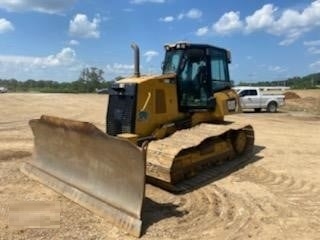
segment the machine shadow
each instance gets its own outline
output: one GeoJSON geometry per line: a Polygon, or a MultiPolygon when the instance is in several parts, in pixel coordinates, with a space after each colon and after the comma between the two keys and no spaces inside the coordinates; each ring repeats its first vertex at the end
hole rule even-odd
{"type": "Polygon", "coordinates": [[[145,234],[147,229],[152,225],[162,220],[162,219],[166,219],[172,217],[182,217],[188,213],[187,211],[183,211],[176,209],[180,207],[179,206],[179,205],[171,203],[159,203],[147,197],[144,200],[144,202],[142,212],[142,217],[143,221],[142,226],[142,235],[144,235],[145,234]]]}
{"type": "MultiPolygon", "coordinates": [[[[205,170],[194,177],[178,185],[176,191],[173,191],[174,193],[179,195],[187,193],[193,191],[211,183],[227,176],[243,168],[250,164],[254,163],[262,159],[263,157],[256,155],[260,152],[266,147],[254,145],[252,151],[244,156],[236,158],[233,160],[227,161],[222,164],[218,165],[219,164],[214,165],[209,169],[205,170]]],[[[172,217],[182,217],[189,212],[177,210],[180,206],[172,203],[159,203],[147,197],[146,197],[144,201],[142,212],[142,217],[143,221],[142,228],[142,235],[144,235],[149,227],[160,220],[172,217]]]]}

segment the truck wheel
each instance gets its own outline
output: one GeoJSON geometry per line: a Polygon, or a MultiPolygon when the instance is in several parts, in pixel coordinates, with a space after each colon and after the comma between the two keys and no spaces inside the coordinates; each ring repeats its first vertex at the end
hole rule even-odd
{"type": "Polygon", "coordinates": [[[256,108],[255,107],[254,112],[261,112],[261,108],[256,108]]]}
{"type": "Polygon", "coordinates": [[[272,102],[269,103],[267,107],[267,111],[271,113],[273,113],[277,112],[277,103],[272,101],[272,102]]]}

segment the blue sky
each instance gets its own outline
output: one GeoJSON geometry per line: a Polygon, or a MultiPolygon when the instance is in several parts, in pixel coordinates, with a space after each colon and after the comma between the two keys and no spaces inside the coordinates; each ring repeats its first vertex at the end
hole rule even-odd
{"type": "Polygon", "coordinates": [[[15,78],[19,80],[42,79],[61,81],[76,81],[82,68],[94,66],[103,69],[105,79],[110,80],[119,75],[128,76],[133,72],[133,58],[130,43],[135,42],[140,46],[141,58],[141,71],[146,74],[159,73],[164,52],[162,45],[179,41],[211,44],[229,49],[232,53],[231,76],[236,82],[249,81],[276,80],[294,76],[300,76],[319,71],[320,67],[320,0],[283,0],[279,1],[249,0],[236,1],[232,0],[219,1],[205,0],[192,1],[172,0],[114,0],[110,1],[94,0],[0,0],[0,78],[15,78]]]}

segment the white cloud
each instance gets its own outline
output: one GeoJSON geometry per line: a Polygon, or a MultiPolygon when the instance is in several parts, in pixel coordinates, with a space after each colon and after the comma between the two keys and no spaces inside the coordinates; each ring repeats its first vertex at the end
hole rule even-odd
{"type": "Polygon", "coordinates": [[[304,44],[306,46],[320,46],[320,40],[315,40],[313,41],[304,41],[303,45],[304,44]]]}
{"type": "Polygon", "coordinates": [[[224,35],[227,34],[240,30],[243,26],[243,24],[241,20],[240,19],[240,12],[237,12],[231,11],[229,12],[224,14],[217,22],[213,24],[213,28],[216,33],[224,35]]]}
{"type": "Polygon", "coordinates": [[[49,79],[53,80],[62,81],[76,80],[81,69],[81,64],[76,58],[76,52],[71,48],[67,47],[62,49],[58,52],[50,55],[44,56],[37,56],[15,55],[0,55],[0,70],[2,78],[14,78],[19,80],[36,79],[49,79]]]}
{"type": "Polygon", "coordinates": [[[319,24],[320,16],[320,3],[318,7],[313,3],[302,12],[300,14],[298,11],[294,10],[288,9],[283,12],[281,16],[275,23],[270,30],[273,33],[278,34],[282,34],[282,33],[292,29],[299,29],[310,26],[319,24]],[[309,11],[314,8],[319,8],[319,13],[315,12],[315,13],[309,11]],[[316,15],[317,15],[319,16],[317,18],[316,15]],[[314,20],[315,22],[312,21],[314,20]]]}
{"type": "Polygon", "coordinates": [[[231,33],[239,30],[249,34],[259,30],[275,36],[284,37],[279,43],[279,45],[286,46],[291,44],[301,37],[304,34],[320,26],[320,0],[314,0],[302,10],[291,9],[289,8],[282,11],[272,4],[266,4],[252,14],[248,16],[242,21],[240,18],[240,13],[232,11],[224,14],[217,22],[213,24],[213,28],[216,33],[223,35],[231,33]]]}
{"type": "Polygon", "coordinates": [[[267,4],[262,7],[262,8],[257,10],[250,16],[248,16],[245,18],[246,24],[245,30],[250,33],[256,30],[267,28],[273,25],[274,23],[274,12],[278,11],[277,10],[272,4],[267,4]]]}
{"type": "Polygon", "coordinates": [[[318,68],[316,69],[320,68],[320,60],[315,62],[314,62],[309,65],[310,68],[318,68]]]}
{"type": "Polygon", "coordinates": [[[320,54],[320,40],[316,40],[312,41],[305,41],[303,44],[308,47],[308,52],[312,54],[320,54]]]}
{"type": "Polygon", "coordinates": [[[314,54],[320,54],[320,48],[314,47],[309,47],[308,50],[309,53],[314,54]]]}
{"type": "Polygon", "coordinates": [[[164,3],[167,1],[163,0],[131,0],[130,3],[133,4],[137,4],[152,3],[164,3]]]}
{"type": "Polygon", "coordinates": [[[305,33],[309,31],[309,30],[305,28],[306,29],[292,29],[288,30],[288,32],[284,34],[285,39],[280,42],[279,45],[286,46],[287,46],[293,43],[298,39],[305,33]]]}
{"type": "Polygon", "coordinates": [[[69,45],[73,45],[76,46],[74,45],[79,45],[79,41],[73,39],[69,41],[69,45]]]}
{"type": "Polygon", "coordinates": [[[155,51],[151,50],[147,51],[144,55],[146,58],[146,62],[150,62],[153,58],[159,55],[159,53],[155,51]]]}
{"type": "Polygon", "coordinates": [[[75,19],[70,20],[69,27],[69,31],[70,35],[79,37],[88,38],[99,38],[100,36],[99,25],[100,21],[101,21],[99,16],[94,17],[91,22],[85,14],[78,14],[73,18],[75,19]]]}
{"type": "Polygon", "coordinates": [[[182,20],[184,18],[194,19],[198,19],[201,18],[202,14],[202,11],[198,9],[194,8],[190,9],[187,13],[180,13],[177,18],[178,20],[182,20]]]}
{"type": "Polygon", "coordinates": [[[129,75],[133,73],[134,65],[132,64],[126,64],[115,63],[111,64],[107,64],[105,68],[105,72],[110,75],[129,75]]]}
{"type": "Polygon", "coordinates": [[[134,9],[130,8],[124,8],[123,11],[125,12],[129,12],[127,13],[131,12],[134,12],[134,9]]]}
{"type": "Polygon", "coordinates": [[[0,21],[0,34],[3,33],[10,31],[13,31],[14,29],[14,28],[13,24],[9,21],[3,18],[1,18],[0,21]]]}
{"type": "Polygon", "coordinates": [[[287,71],[287,69],[283,67],[279,66],[269,66],[268,69],[269,71],[278,73],[282,73],[287,71]]]}
{"type": "Polygon", "coordinates": [[[293,43],[305,33],[320,25],[320,0],[315,0],[311,4],[301,11],[294,10],[290,9],[287,9],[283,11],[278,19],[274,20],[273,24],[267,27],[266,31],[271,34],[279,36],[284,36],[285,39],[278,44],[283,45],[288,45],[293,43]]]}
{"type": "Polygon", "coordinates": [[[76,55],[75,51],[71,48],[67,47],[68,48],[63,48],[58,54],[49,56],[49,59],[54,60],[56,62],[55,65],[68,65],[74,62],[76,55]]]}
{"type": "Polygon", "coordinates": [[[0,64],[5,65],[7,64],[12,66],[33,68],[34,67],[39,67],[44,68],[51,67],[64,66],[72,64],[75,60],[76,54],[74,50],[70,48],[63,48],[59,53],[52,55],[51,55],[44,57],[23,56],[11,55],[0,55],[0,64]]]}
{"type": "Polygon", "coordinates": [[[200,27],[202,28],[197,29],[196,34],[198,36],[202,36],[206,35],[209,31],[209,29],[206,25],[205,27],[200,27]]]}
{"type": "Polygon", "coordinates": [[[0,0],[0,8],[5,9],[8,11],[34,11],[48,13],[52,14],[61,12],[69,8],[74,4],[76,0],[52,0],[48,1],[38,0],[0,0]]]}
{"type": "Polygon", "coordinates": [[[192,8],[194,9],[191,9],[187,12],[185,16],[191,19],[196,19],[201,18],[202,14],[202,13],[203,12],[198,9],[192,8]]]}
{"type": "Polygon", "coordinates": [[[159,18],[159,21],[164,22],[170,22],[174,21],[174,17],[172,16],[165,16],[167,17],[159,18]]]}
{"type": "Polygon", "coordinates": [[[185,15],[183,14],[185,13],[180,13],[177,17],[178,21],[179,20],[183,19],[185,15]]]}
{"type": "Polygon", "coordinates": [[[188,11],[188,12],[184,13],[181,13],[177,15],[177,17],[172,16],[168,16],[159,18],[159,21],[164,22],[172,22],[176,20],[181,20],[185,18],[193,19],[197,19],[201,18],[203,12],[198,9],[193,8],[188,11]]]}

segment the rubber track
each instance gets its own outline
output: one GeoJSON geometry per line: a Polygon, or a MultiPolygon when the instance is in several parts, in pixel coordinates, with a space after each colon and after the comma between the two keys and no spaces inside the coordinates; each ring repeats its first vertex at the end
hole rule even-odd
{"type": "MultiPolygon", "coordinates": [[[[171,168],[176,157],[181,151],[186,149],[195,148],[205,141],[222,135],[232,130],[236,131],[241,130],[245,130],[247,137],[247,143],[245,152],[248,153],[252,149],[254,141],[254,135],[252,127],[249,125],[245,125],[240,123],[210,124],[204,123],[191,128],[178,131],[167,138],[150,142],[147,151],[147,175],[151,168],[155,166],[165,169],[171,169],[171,168]]],[[[189,180],[173,185],[167,182],[167,186],[163,186],[163,182],[160,186],[174,192],[180,192],[190,188],[191,187],[205,181],[209,178],[216,177],[218,172],[214,169],[209,169],[207,170],[202,170],[204,174],[199,174],[189,180]]],[[[236,161],[230,161],[231,167],[234,167],[243,162],[244,157],[242,155],[242,160],[236,161]]],[[[152,180],[152,184],[159,185],[156,180],[152,180]]]]}

